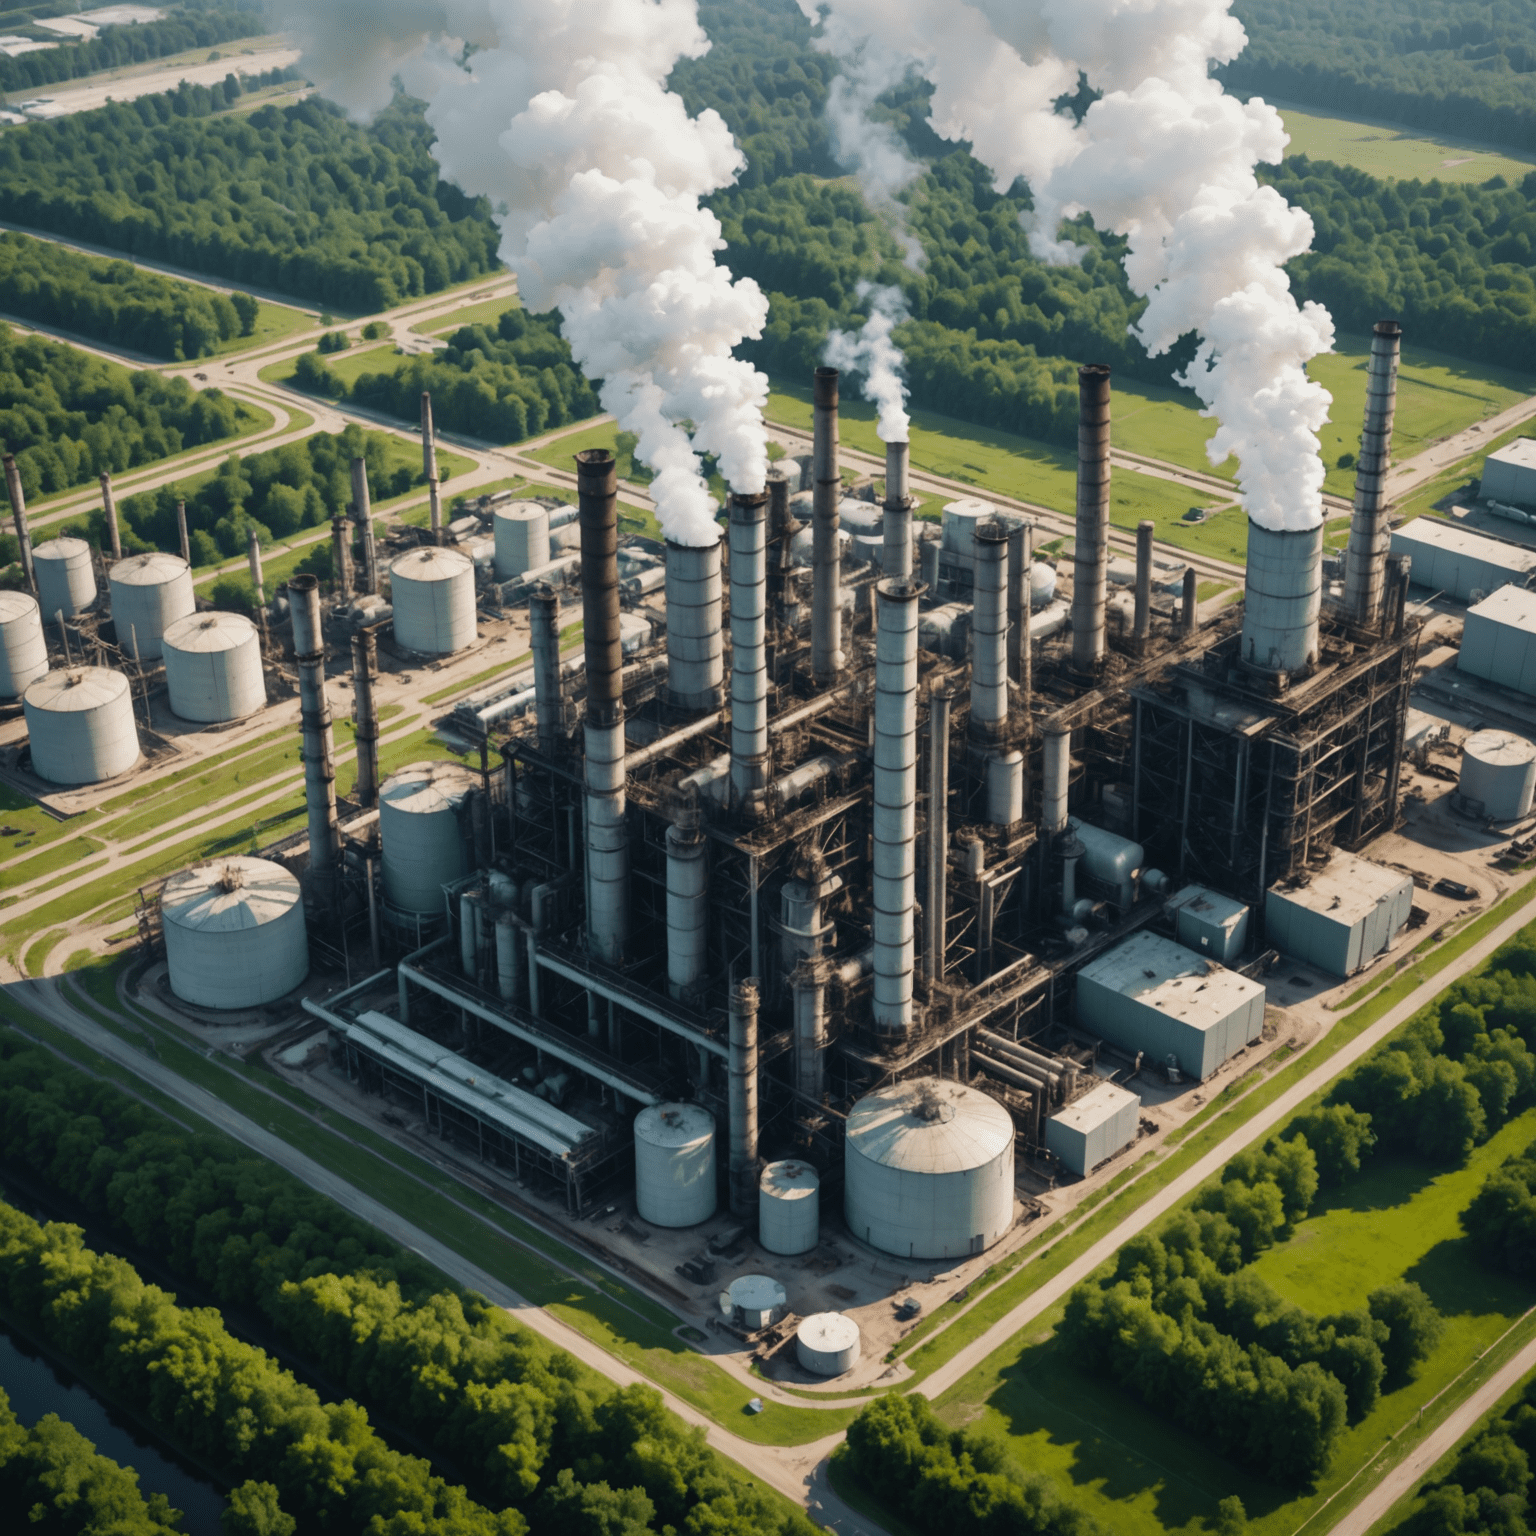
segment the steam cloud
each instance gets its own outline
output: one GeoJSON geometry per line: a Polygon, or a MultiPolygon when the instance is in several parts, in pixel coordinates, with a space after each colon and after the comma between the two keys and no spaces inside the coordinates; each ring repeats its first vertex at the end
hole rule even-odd
{"type": "Polygon", "coordinates": [[[727,483],[746,493],[766,485],[765,376],[731,355],[737,344],[762,332],[769,305],[757,285],[716,265],[722,228],[699,198],[733,182],[745,162],[724,122],[712,109],[693,119],[665,83],[679,58],[700,56],[709,49],[692,0],[268,0],[276,19],[299,39],[310,78],[355,116],[364,119],[389,104],[395,79],[425,101],[444,175],[468,192],[490,198],[502,233],[500,255],[517,277],[521,297],[535,311],[558,308],[577,365],[602,382],[602,404],[638,439],[637,457],[656,472],[652,490],[665,535],[683,544],[713,543],[720,534],[695,450],[715,454],[727,483]],[[693,441],[678,422],[694,423],[693,441]]]}
{"type": "Polygon", "coordinates": [[[1187,331],[1200,335],[1197,358],[1183,377],[1221,424],[1208,449],[1214,464],[1236,454],[1243,502],[1255,522],[1277,529],[1314,527],[1321,521],[1323,477],[1317,432],[1327,419],[1331,396],[1304,373],[1308,359],[1333,347],[1333,320],[1317,303],[1297,306],[1282,266],[1312,245],[1311,218],[1256,181],[1254,165],[1281,160],[1287,138],[1277,111],[1259,99],[1240,104],[1209,77],[1209,64],[1234,59],[1247,41],[1226,0],[835,0],[799,0],[808,15],[829,12],[828,42],[841,54],[848,41],[878,35],[883,49],[904,56],[935,85],[930,123],[944,138],[968,139],[1002,191],[1023,175],[1032,188],[1031,247],[1058,264],[1079,259],[1080,249],[1059,237],[1062,220],[1083,212],[1129,240],[1126,273],[1133,289],[1150,301],[1135,330],[1150,353],[1164,352],[1187,331]],[[1080,72],[1103,93],[1077,126],[1053,104],[1075,89],[1080,72]]]}
{"type": "Polygon", "coordinates": [[[909,317],[899,288],[861,283],[856,296],[870,301],[870,315],[858,334],[834,329],[829,336],[824,355],[827,365],[862,375],[862,392],[878,409],[877,433],[883,442],[908,442],[910,422],[905,406],[908,388],[902,375],[903,355],[893,339],[893,327],[909,317]]]}

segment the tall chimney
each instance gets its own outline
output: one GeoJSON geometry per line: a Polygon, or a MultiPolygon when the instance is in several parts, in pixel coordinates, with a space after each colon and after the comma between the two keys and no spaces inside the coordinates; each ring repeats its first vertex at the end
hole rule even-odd
{"type": "Polygon", "coordinates": [[[324,907],[334,902],[340,845],[335,786],[335,766],[331,711],[325,685],[325,658],[318,581],[312,574],[293,576],[288,584],[301,703],[302,742],[308,821],[311,880],[316,899],[324,907]]]}
{"type": "Polygon", "coordinates": [[[351,480],[354,514],[361,528],[363,562],[362,583],[364,591],[369,594],[378,594],[380,587],[366,460],[359,456],[351,460],[351,480]]]}
{"type": "Polygon", "coordinates": [[[842,490],[838,459],[838,370],[824,367],[816,369],[814,392],[814,437],[812,671],[816,682],[824,684],[834,682],[845,665],[841,633],[839,506],[842,490]]]}
{"type": "Polygon", "coordinates": [[[5,454],[3,460],[3,468],[19,546],[19,557],[28,590],[35,595],[38,591],[31,547],[24,494],[18,466],[13,455],[5,454]]]}
{"type": "Polygon", "coordinates": [[[767,492],[733,495],[729,504],[732,664],[730,695],[732,800],[752,817],[761,813],[769,761],[766,635],[767,492]]]}
{"type": "Polygon", "coordinates": [[[254,594],[255,605],[259,613],[266,609],[261,552],[259,538],[256,528],[253,524],[248,527],[248,563],[254,594]]]}
{"type": "Polygon", "coordinates": [[[901,441],[886,444],[886,493],[883,524],[884,544],[882,564],[884,577],[904,582],[912,577],[913,543],[913,508],[909,488],[909,442],[901,441]]]}
{"type": "Polygon", "coordinates": [[[1137,642],[1145,642],[1150,635],[1151,621],[1151,579],[1153,555],[1153,546],[1156,524],[1150,520],[1140,520],[1137,527],[1135,595],[1133,634],[1137,642]]]}
{"type": "Polygon", "coordinates": [[[1197,571],[1190,565],[1185,571],[1183,581],[1181,623],[1182,632],[1187,636],[1193,634],[1198,626],[1198,582],[1197,571]]]}
{"type": "Polygon", "coordinates": [[[1366,409],[1356,476],[1356,487],[1345,569],[1345,606],[1360,625],[1375,628],[1381,623],[1386,559],[1390,544],[1386,482],[1391,460],[1391,445],[1401,345],[1401,325],[1395,321],[1380,321],[1375,325],[1368,368],[1366,409]]]}
{"type": "Polygon", "coordinates": [[[550,584],[540,582],[530,594],[530,639],[534,662],[534,681],[539,749],[546,753],[554,753],[565,738],[564,713],[559,654],[560,598],[550,584]]]}
{"type": "Polygon", "coordinates": [[[423,450],[424,477],[429,490],[430,524],[433,545],[439,546],[443,544],[440,486],[435,444],[435,436],[431,396],[429,392],[423,392],[421,398],[421,431],[423,450]]]}
{"type": "Polygon", "coordinates": [[[1008,627],[1006,606],[1009,578],[1009,532],[1000,522],[990,521],[979,525],[974,534],[975,570],[972,629],[972,674],[970,696],[970,735],[979,746],[993,743],[1003,735],[1008,715],[1007,660],[1008,627]]]}
{"type": "Polygon", "coordinates": [[[1068,800],[1070,779],[1071,731],[1058,718],[1054,717],[1046,723],[1044,731],[1041,829],[1047,836],[1056,836],[1066,831],[1068,824],[1068,800]]]}
{"type": "Polygon", "coordinates": [[[617,548],[616,476],[614,455],[606,450],[590,449],[576,453],[586,680],[585,767],[587,818],[586,879],[588,945],[595,957],[612,965],[621,962],[628,937],[628,845],[625,818],[627,800],[617,548]]]}
{"type": "Polygon", "coordinates": [[[790,512],[791,481],[788,472],[776,466],[769,471],[767,485],[769,499],[767,536],[770,552],[768,562],[769,583],[768,598],[776,622],[782,620],[786,576],[791,566],[790,544],[793,534],[802,527],[790,512]]]}
{"type": "Polygon", "coordinates": [[[745,980],[732,987],[729,1003],[729,1047],[728,1072],[730,1208],[735,1217],[754,1215],[758,1197],[758,1022],[759,988],[755,979],[745,980]]]}
{"type": "Polygon", "coordinates": [[[379,786],[378,744],[379,730],[374,691],[377,674],[377,640],[371,628],[354,631],[352,638],[352,662],[357,773],[354,795],[359,807],[370,808],[376,803],[379,786]]]}
{"type": "Polygon", "coordinates": [[[914,949],[917,649],[920,587],[915,583],[884,580],[877,586],[877,618],[874,722],[872,927],[874,984],[873,1015],[876,1032],[890,1035],[905,1033],[914,1025],[914,949]]]}
{"type": "Polygon", "coordinates": [[[103,503],[103,510],[109,539],[110,555],[113,562],[120,561],[122,557],[119,522],[110,472],[102,472],[99,477],[103,503]]]}
{"type": "Polygon", "coordinates": [[[929,787],[926,850],[927,857],[925,918],[926,928],[926,970],[931,983],[943,980],[947,948],[947,869],[948,847],[949,741],[952,697],[946,685],[941,684],[930,697],[929,728],[929,787]]]}
{"type": "Polygon", "coordinates": [[[1073,599],[1072,603],[1073,665],[1080,671],[1092,671],[1102,663],[1105,653],[1105,615],[1111,470],[1111,369],[1104,365],[1090,365],[1079,368],[1080,414],[1073,599]]]}
{"type": "Polygon", "coordinates": [[[673,709],[701,712],[720,709],[724,700],[722,613],[721,536],[717,533],[711,544],[686,545],[667,540],[665,546],[665,582],[668,663],[667,702],[673,709]]]}
{"type": "Polygon", "coordinates": [[[190,570],[192,563],[185,504],[184,500],[178,500],[176,504],[176,514],[181,557],[190,570]]]}
{"type": "Polygon", "coordinates": [[[1317,662],[1322,588],[1323,524],[1304,530],[1271,530],[1250,519],[1248,523],[1245,595],[1240,658],[1254,671],[1279,676],[1303,671],[1317,662]]]}
{"type": "Polygon", "coordinates": [[[350,599],[355,589],[353,571],[351,540],[352,524],[346,516],[338,516],[333,519],[333,572],[338,593],[344,600],[350,599]]]}

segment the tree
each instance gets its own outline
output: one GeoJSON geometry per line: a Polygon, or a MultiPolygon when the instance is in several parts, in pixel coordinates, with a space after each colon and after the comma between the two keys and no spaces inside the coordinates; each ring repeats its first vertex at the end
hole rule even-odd
{"type": "Polygon", "coordinates": [[[1443,1332],[1443,1321],[1427,1294],[1416,1283],[1404,1281],[1376,1289],[1367,1297],[1370,1316],[1386,1326],[1388,1336],[1381,1347],[1389,1383],[1397,1384],[1407,1380],[1416,1366],[1434,1350],[1443,1332]]]}
{"type": "Polygon", "coordinates": [[[1319,1183],[1335,1188],[1360,1171],[1364,1157],[1376,1143],[1371,1130],[1371,1117],[1348,1104],[1332,1104],[1296,1117],[1281,1135],[1286,1139],[1297,1137],[1303,1138],[1314,1153],[1319,1183]]]}
{"type": "Polygon", "coordinates": [[[253,296],[247,292],[235,291],[228,296],[237,315],[242,336],[253,335],[260,312],[260,302],[253,296]]]}
{"type": "Polygon", "coordinates": [[[1221,1500],[1217,1508],[1217,1514],[1213,1529],[1215,1536],[1240,1536],[1246,1531],[1248,1522],[1245,1508],[1241,1499],[1235,1494],[1221,1500]]]}
{"type": "Polygon", "coordinates": [[[227,1504],[220,1521],[222,1536],[295,1536],[297,1521],[281,1509],[277,1488],[270,1483],[248,1480],[230,1491],[227,1504]]]}

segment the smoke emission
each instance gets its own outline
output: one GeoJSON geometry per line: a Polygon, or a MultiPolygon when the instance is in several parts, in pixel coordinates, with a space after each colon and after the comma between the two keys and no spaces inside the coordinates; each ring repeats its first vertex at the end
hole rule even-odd
{"type": "Polygon", "coordinates": [[[1224,0],[832,0],[799,0],[809,15],[824,8],[836,19],[839,40],[880,33],[885,48],[902,53],[935,84],[931,124],[946,139],[968,140],[1002,191],[1023,175],[1036,203],[1026,222],[1037,255],[1061,263],[1080,259],[1080,248],[1061,238],[1061,221],[1084,212],[1129,241],[1126,269],[1131,288],[1150,302],[1135,332],[1154,356],[1191,331],[1200,337],[1196,360],[1183,377],[1220,425],[1208,448],[1213,464],[1235,454],[1242,501],[1256,522],[1273,529],[1314,527],[1321,521],[1323,477],[1317,432],[1327,419],[1331,396],[1304,373],[1309,359],[1332,348],[1333,320],[1319,304],[1297,305],[1282,267],[1312,244],[1312,220],[1256,181],[1255,164],[1279,162],[1288,139],[1277,111],[1259,99],[1240,104],[1209,77],[1210,64],[1235,58],[1247,40],[1224,0]],[[1102,94],[1078,124],[1053,108],[1076,84],[1080,70],[1102,94]]]}
{"type": "Polygon", "coordinates": [[[693,119],[665,83],[679,58],[700,56],[709,49],[692,0],[288,0],[269,0],[275,17],[304,47],[304,67],[322,91],[362,119],[388,105],[396,79],[425,102],[444,176],[471,194],[489,197],[502,233],[500,255],[517,278],[522,301],[535,311],[558,309],[575,360],[589,377],[602,380],[601,402],[638,441],[636,456],[656,473],[651,489],[666,537],[687,544],[712,543],[720,535],[697,453],[713,453],[727,482],[741,492],[761,490],[767,481],[766,378],[731,354],[743,340],[761,335],[769,306],[755,281],[733,278],[715,259],[724,242],[718,221],[699,200],[734,181],[745,162],[722,118],[709,109],[693,119]]]}
{"type": "Polygon", "coordinates": [[[827,365],[861,376],[863,396],[878,407],[877,433],[882,442],[908,442],[910,425],[905,405],[908,389],[902,374],[904,358],[892,335],[894,327],[909,317],[899,288],[860,283],[856,296],[870,302],[870,315],[858,333],[835,330],[830,333],[823,358],[827,365]]]}

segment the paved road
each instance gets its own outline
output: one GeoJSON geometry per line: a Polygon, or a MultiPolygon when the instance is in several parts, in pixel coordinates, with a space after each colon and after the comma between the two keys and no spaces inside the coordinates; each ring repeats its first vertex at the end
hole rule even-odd
{"type": "Polygon", "coordinates": [[[1387,478],[1389,496],[1395,501],[1459,461],[1482,452],[1499,435],[1536,417],[1536,396],[1521,401],[1497,415],[1475,424],[1393,467],[1387,478]]]}

